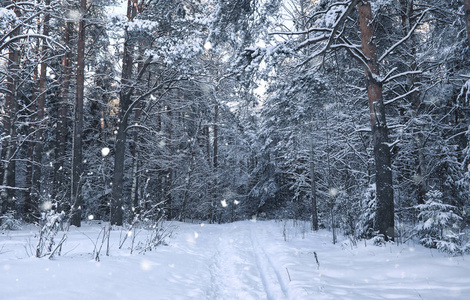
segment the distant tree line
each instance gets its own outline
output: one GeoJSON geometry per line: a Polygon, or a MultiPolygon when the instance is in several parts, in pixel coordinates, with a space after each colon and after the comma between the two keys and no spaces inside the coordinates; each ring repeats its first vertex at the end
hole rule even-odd
{"type": "MultiPolygon", "coordinates": [[[[65,211],[74,226],[90,216],[120,225],[133,219],[163,215],[168,219],[225,222],[254,217],[311,219],[313,231],[325,226],[355,237],[381,236],[385,240],[421,233],[412,227],[432,215],[428,209],[441,207],[443,212],[453,210],[452,232],[465,232],[469,210],[469,92],[470,0],[441,1],[401,0],[374,1],[298,0],[175,1],[127,0],[127,16],[111,13],[109,1],[38,0],[34,1],[0,1],[0,71],[1,141],[0,196],[1,214],[31,222],[39,222],[46,211],[65,211]]],[[[460,243],[469,235],[461,234],[460,243]]]]}

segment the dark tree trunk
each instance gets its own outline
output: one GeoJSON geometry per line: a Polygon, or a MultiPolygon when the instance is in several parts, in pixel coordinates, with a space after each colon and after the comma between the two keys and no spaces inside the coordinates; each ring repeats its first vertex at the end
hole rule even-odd
{"type": "MultiPolygon", "coordinates": [[[[34,154],[35,140],[30,140],[32,141],[28,141],[26,166],[25,171],[25,185],[26,189],[24,195],[24,206],[25,220],[28,222],[33,222],[37,219],[39,210],[37,206],[33,203],[32,192],[33,163],[34,159],[34,154]]],[[[35,121],[34,118],[34,113],[36,108],[34,105],[34,100],[28,103],[27,109],[28,113],[31,117],[31,121],[35,121]]],[[[37,82],[39,77],[38,72],[38,68],[34,68],[33,82],[37,82]]],[[[34,137],[35,126],[28,126],[28,135],[34,137]]],[[[36,85],[33,85],[32,90],[32,95],[37,95],[36,85]]]]}
{"type": "Polygon", "coordinates": [[[79,23],[78,41],[77,48],[77,69],[76,92],[76,98],[74,110],[74,124],[73,133],[72,156],[72,165],[71,196],[71,201],[73,204],[70,224],[80,227],[81,223],[81,210],[83,203],[81,189],[81,180],[83,164],[82,159],[83,120],[84,83],[85,51],[85,17],[87,0],[80,0],[80,12],[82,17],[79,23]]]}
{"type": "MultiPolygon", "coordinates": [[[[169,219],[175,218],[177,214],[177,208],[173,204],[173,197],[172,193],[173,183],[173,178],[177,176],[173,176],[173,169],[169,168],[167,171],[164,188],[165,190],[164,196],[166,201],[166,203],[169,208],[169,219]]],[[[172,111],[170,106],[166,106],[167,121],[165,126],[164,126],[167,132],[167,141],[166,146],[168,149],[169,153],[173,153],[174,150],[172,141],[173,131],[172,125],[173,125],[172,119],[173,117],[172,111]]]]}
{"type": "MultiPolygon", "coordinates": [[[[53,196],[55,198],[59,197],[59,191],[61,191],[65,185],[64,174],[64,164],[66,151],[68,120],[67,121],[68,105],[69,91],[71,75],[71,52],[69,47],[62,59],[62,69],[60,97],[57,115],[56,140],[55,154],[54,173],[53,196]]],[[[73,28],[73,23],[67,21],[64,34],[64,43],[69,46],[71,39],[71,35],[73,28]]]]}
{"type": "MultiPolygon", "coordinates": [[[[139,178],[138,174],[139,166],[139,153],[138,149],[139,137],[137,130],[133,133],[133,143],[131,151],[133,161],[132,162],[132,178],[131,199],[131,203],[133,210],[134,214],[140,214],[140,209],[141,209],[140,205],[139,196],[139,178]]],[[[135,118],[136,122],[140,119],[141,113],[141,105],[138,105],[136,108],[135,118]]]]}
{"type": "MultiPolygon", "coordinates": [[[[205,125],[203,128],[203,133],[205,145],[205,148],[207,163],[208,168],[211,169],[212,167],[211,150],[209,125],[205,125]]],[[[208,200],[209,201],[210,201],[209,205],[210,205],[207,219],[212,220],[213,210],[213,204],[212,200],[213,196],[211,193],[212,180],[209,176],[206,179],[206,196],[208,200]]]]}
{"type": "MultiPolygon", "coordinates": [[[[39,80],[39,87],[37,101],[37,114],[36,121],[38,128],[36,132],[36,138],[34,150],[33,168],[31,190],[32,203],[39,208],[40,202],[41,173],[42,171],[42,157],[44,137],[43,136],[44,132],[43,128],[43,124],[45,114],[45,110],[47,75],[46,71],[47,63],[43,60],[47,57],[46,53],[48,50],[47,44],[45,40],[42,40],[41,52],[43,59],[40,65],[39,80]]],[[[47,12],[44,17],[43,26],[43,35],[48,37],[49,31],[49,26],[50,16],[47,12]]],[[[48,6],[50,4],[50,0],[46,0],[44,5],[48,6]]]]}
{"type": "Polygon", "coordinates": [[[217,171],[218,163],[218,124],[219,106],[217,105],[215,105],[214,110],[214,124],[213,128],[214,132],[214,136],[213,155],[213,159],[214,175],[217,171]]]}
{"type": "MultiPolygon", "coordinates": [[[[25,220],[28,222],[34,222],[36,218],[35,217],[38,211],[38,208],[34,206],[32,199],[30,182],[32,182],[33,166],[33,161],[32,161],[34,153],[34,142],[30,141],[27,148],[27,157],[25,175],[25,180],[27,188],[24,194],[24,206],[25,220]]],[[[30,132],[35,129],[31,126],[29,129],[30,132]]]]}
{"type": "MultiPolygon", "coordinates": [[[[423,139],[424,141],[423,132],[419,128],[415,127],[413,131],[415,149],[414,154],[416,158],[416,166],[414,175],[412,173],[416,188],[417,204],[424,204],[424,199],[426,191],[425,178],[425,161],[423,151],[423,139]]],[[[414,15],[413,0],[400,0],[401,10],[401,15],[403,31],[404,37],[411,31],[413,26],[412,22],[414,15]]],[[[412,61],[409,63],[411,71],[418,71],[418,66],[416,60],[416,40],[413,32],[410,40],[411,44],[409,53],[412,61]]],[[[414,112],[414,117],[419,118],[421,107],[421,102],[419,92],[415,91],[410,95],[410,99],[414,112]]],[[[419,83],[418,75],[412,74],[408,76],[407,85],[407,91],[414,89],[419,83]]]]}
{"type": "Polygon", "coordinates": [[[316,186],[315,169],[314,156],[313,141],[311,142],[310,155],[310,168],[311,184],[311,188],[312,210],[312,230],[317,231],[318,231],[318,220],[317,203],[316,186]]]}
{"type": "Polygon", "coordinates": [[[213,166],[212,170],[214,179],[213,182],[213,188],[212,205],[211,223],[215,223],[216,216],[217,212],[218,203],[217,202],[218,191],[217,190],[218,181],[217,177],[218,159],[218,122],[219,106],[216,104],[214,108],[214,114],[213,137],[213,166]]]}
{"type": "MultiPolygon", "coordinates": [[[[124,170],[124,165],[126,145],[127,135],[126,131],[128,124],[128,110],[131,103],[132,87],[131,76],[132,78],[133,58],[134,46],[130,39],[128,31],[126,34],[124,47],[122,73],[121,78],[121,87],[119,109],[119,119],[115,147],[115,154],[111,201],[110,214],[110,220],[112,225],[123,225],[123,192],[124,170]]],[[[136,0],[128,0],[127,16],[129,21],[132,21],[135,17],[137,13],[136,4],[136,0]]]]}
{"type": "MultiPolygon", "coordinates": [[[[139,178],[139,147],[139,136],[137,128],[133,134],[133,141],[131,150],[132,158],[132,178],[131,197],[131,201],[132,211],[134,216],[141,213],[141,208],[139,196],[139,189],[140,185],[139,178]]],[[[139,124],[142,113],[142,103],[140,102],[136,105],[135,112],[135,123],[139,124]]],[[[143,51],[142,45],[139,45],[139,61],[137,70],[138,74],[144,67],[143,60],[143,51]]],[[[141,94],[139,90],[136,95],[138,96],[141,94]]]]}
{"type": "MultiPolygon", "coordinates": [[[[7,91],[5,97],[4,108],[5,114],[1,121],[3,126],[3,136],[5,137],[2,142],[2,149],[1,158],[3,171],[1,181],[0,181],[3,186],[0,190],[0,214],[15,207],[14,198],[15,194],[16,178],[15,174],[16,166],[14,158],[16,151],[17,144],[16,139],[17,133],[15,124],[17,112],[17,90],[19,66],[19,55],[20,49],[16,43],[11,43],[8,48],[9,52],[8,57],[6,87],[7,91]]],[[[12,37],[16,36],[20,34],[20,26],[12,33],[12,37]]],[[[15,8],[15,13],[19,18],[20,12],[15,8]]]]}
{"type": "Polygon", "coordinates": [[[385,239],[394,238],[394,205],[391,164],[391,158],[390,149],[388,145],[388,130],[386,122],[385,111],[382,94],[382,83],[377,80],[379,76],[379,66],[377,61],[377,57],[372,14],[370,1],[365,0],[359,2],[358,7],[362,44],[362,50],[364,54],[368,59],[368,66],[366,69],[366,81],[373,139],[374,154],[376,169],[376,211],[375,228],[379,233],[384,235],[385,239]]]}
{"type": "Polygon", "coordinates": [[[465,13],[465,17],[467,32],[467,37],[469,46],[470,48],[470,0],[465,0],[464,7],[465,13]]]}

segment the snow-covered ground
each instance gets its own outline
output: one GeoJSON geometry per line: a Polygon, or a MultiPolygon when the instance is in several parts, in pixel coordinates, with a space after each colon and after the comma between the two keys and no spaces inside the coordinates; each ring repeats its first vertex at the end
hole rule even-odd
{"type": "MultiPolygon", "coordinates": [[[[52,259],[30,257],[31,249],[36,246],[38,229],[32,227],[17,231],[10,231],[0,235],[0,299],[81,299],[267,299],[470,299],[470,257],[451,257],[412,243],[406,245],[377,247],[363,241],[355,247],[346,242],[333,245],[329,231],[313,233],[308,230],[308,224],[303,223],[266,221],[260,222],[245,221],[221,225],[171,223],[176,228],[168,246],[159,246],[156,250],[140,255],[137,250],[130,254],[131,239],[127,239],[121,250],[117,249],[123,234],[120,230],[113,230],[110,241],[110,256],[106,256],[103,249],[99,262],[95,261],[91,254],[102,226],[94,224],[71,229],[61,255],[52,259]]],[[[135,240],[144,240],[147,234],[141,230],[135,240]]],[[[59,232],[58,241],[63,234],[59,232]]]]}

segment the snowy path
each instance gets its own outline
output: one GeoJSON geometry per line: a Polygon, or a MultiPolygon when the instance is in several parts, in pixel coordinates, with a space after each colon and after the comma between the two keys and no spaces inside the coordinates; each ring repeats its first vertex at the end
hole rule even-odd
{"type": "Polygon", "coordinates": [[[211,275],[211,289],[208,296],[212,299],[226,299],[230,297],[238,297],[241,299],[260,299],[266,296],[266,291],[260,279],[260,270],[256,263],[256,258],[253,253],[253,246],[247,238],[249,235],[248,228],[241,228],[234,226],[225,233],[221,234],[216,242],[216,249],[213,258],[213,262],[210,267],[211,275]]]}
{"type": "Polygon", "coordinates": [[[288,299],[288,291],[286,283],[281,274],[273,264],[271,259],[259,242],[255,224],[249,224],[249,226],[239,226],[235,225],[229,231],[225,232],[219,237],[214,258],[214,263],[211,267],[212,288],[212,292],[208,295],[210,299],[288,299]]]}
{"type": "Polygon", "coordinates": [[[252,245],[256,258],[256,262],[258,267],[261,271],[261,277],[263,281],[268,299],[279,299],[288,298],[288,289],[285,280],[282,275],[278,268],[274,265],[270,256],[266,252],[262,245],[259,241],[259,235],[254,232],[253,225],[250,231],[250,236],[252,245]]]}
{"type": "MultiPolygon", "coordinates": [[[[450,257],[414,244],[395,246],[377,247],[362,243],[353,248],[347,242],[331,245],[331,233],[324,231],[313,233],[308,231],[308,224],[290,222],[257,222],[245,221],[231,224],[207,225],[176,223],[177,228],[169,246],[162,246],[144,255],[129,252],[130,239],[120,251],[118,247],[121,232],[113,230],[111,241],[111,256],[101,256],[101,262],[92,261],[91,255],[100,227],[96,225],[86,225],[79,229],[71,229],[63,251],[64,255],[53,260],[30,258],[25,250],[35,246],[36,228],[31,228],[0,235],[0,300],[50,300],[155,299],[236,300],[265,299],[269,300],[348,299],[470,299],[470,257],[450,257]],[[316,263],[314,252],[318,255],[320,266],[316,263]]],[[[145,234],[141,231],[135,240],[145,240],[145,234]]]]}

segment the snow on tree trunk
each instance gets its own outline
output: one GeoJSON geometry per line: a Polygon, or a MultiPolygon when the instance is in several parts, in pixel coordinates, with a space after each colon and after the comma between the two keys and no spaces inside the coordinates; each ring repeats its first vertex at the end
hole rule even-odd
{"type": "Polygon", "coordinates": [[[467,37],[469,46],[470,48],[470,0],[465,0],[464,7],[465,13],[465,17],[467,32],[467,37]]]}
{"type": "MultiPolygon", "coordinates": [[[[416,187],[416,195],[418,204],[423,204],[426,191],[425,180],[425,161],[423,151],[424,138],[422,130],[417,126],[413,130],[414,142],[414,146],[416,154],[416,167],[414,176],[414,180],[416,187]]],[[[417,53],[417,45],[416,36],[413,30],[414,23],[412,23],[415,18],[414,14],[415,12],[413,6],[413,0],[400,0],[403,32],[404,36],[410,34],[412,35],[410,39],[411,43],[409,53],[410,61],[406,62],[410,67],[410,71],[414,72],[418,71],[418,67],[416,55],[417,53]]],[[[421,101],[419,91],[416,91],[410,94],[410,100],[412,104],[414,118],[419,118],[421,110],[421,101]]],[[[410,74],[407,79],[407,91],[410,91],[416,88],[419,84],[418,74],[410,74]]]]}
{"type": "MultiPolygon", "coordinates": [[[[66,152],[67,133],[68,123],[67,117],[69,92],[71,73],[71,53],[70,49],[67,49],[62,59],[62,75],[61,80],[60,101],[57,114],[58,116],[56,131],[55,150],[54,176],[53,191],[53,198],[57,197],[65,182],[64,173],[64,163],[66,152]]],[[[64,38],[64,43],[68,45],[70,43],[73,26],[73,22],[67,22],[65,27],[64,38]]]]}
{"type": "MultiPolygon", "coordinates": [[[[123,192],[124,170],[124,165],[127,135],[126,131],[128,123],[128,114],[127,112],[131,103],[131,97],[132,93],[131,82],[133,63],[133,55],[134,47],[130,39],[129,34],[126,30],[126,35],[124,45],[123,63],[121,79],[121,87],[119,107],[119,120],[115,148],[115,156],[112,189],[110,213],[110,220],[113,225],[123,225],[123,192]]],[[[135,17],[137,13],[136,4],[137,4],[135,0],[128,0],[127,16],[129,21],[132,21],[135,17]]]]}
{"type": "MultiPolygon", "coordinates": [[[[2,151],[1,156],[3,171],[1,181],[3,188],[0,194],[0,213],[2,213],[13,207],[14,201],[14,191],[13,189],[16,185],[15,173],[16,167],[15,160],[13,160],[16,153],[16,148],[17,144],[16,139],[17,133],[15,124],[17,113],[17,89],[18,79],[20,47],[15,43],[11,43],[8,48],[9,52],[8,57],[8,62],[6,78],[6,83],[7,89],[4,102],[5,115],[2,119],[3,131],[2,151]]],[[[12,37],[19,35],[21,30],[19,25],[12,33],[12,37]]],[[[14,13],[18,18],[21,14],[19,9],[15,8],[14,13]]]]}
{"type": "Polygon", "coordinates": [[[313,139],[310,146],[310,168],[311,184],[311,188],[312,210],[312,230],[317,231],[318,231],[318,223],[317,202],[316,186],[315,169],[314,154],[313,139]]]}
{"type": "Polygon", "coordinates": [[[360,29],[361,33],[362,49],[365,56],[368,60],[366,71],[366,81],[372,132],[373,137],[374,155],[376,167],[376,203],[377,209],[375,223],[375,229],[387,239],[394,237],[394,208],[390,149],[388,145],[388,130],[386,122],[385,109],[382,94],[382,84],[379,80],[379,65],[377,60],[377,56],[374,32],[372,11],[370,1],[361,1],[358,5],[360,29]]]}
{"type": "MultiPolygon", "coordinates": [[[[32,203],[39,208],[40,202],[41,174],[42,170],[42,157],[44,138],[44,134],[43,123],[45,115],[46,88],[47,80],[47,64],[45,60],[47,57],[48,46],[46,41],[42,39],[41,53],[42,51],[43,60],[40,65],[39,80],[39,85],[37,101],[37,112],[36,123],[38,127],[36,134],[36,138],[34,150],[33,169],[31,186],[32,196],[32,203]]],[[[43,35],[48,37],[49,31],[49,26],[50,16],[47,12],[44,17],[43,26],[43,35]]],[[[46,6],[50,5],[50,0],[46,0],[45,3],[46,6]]]]}
{"type": "Polygon", "coordinates": [[[80,227],[81,215],[81,207],[83,201],[81,191],[81,180],[83,164],[82,159],[83,120],[84,81],[84,69],[85,65],[84,61],[85,57],[85,17],[87,0],[80,0],[80,9],[81,19],[79,23],[77,58],[77,66],[76,99],[74,113],[73,143],[72,148],[72,172],[71,198],[73,205],[71,219],[71,224],[80,227]]]}

